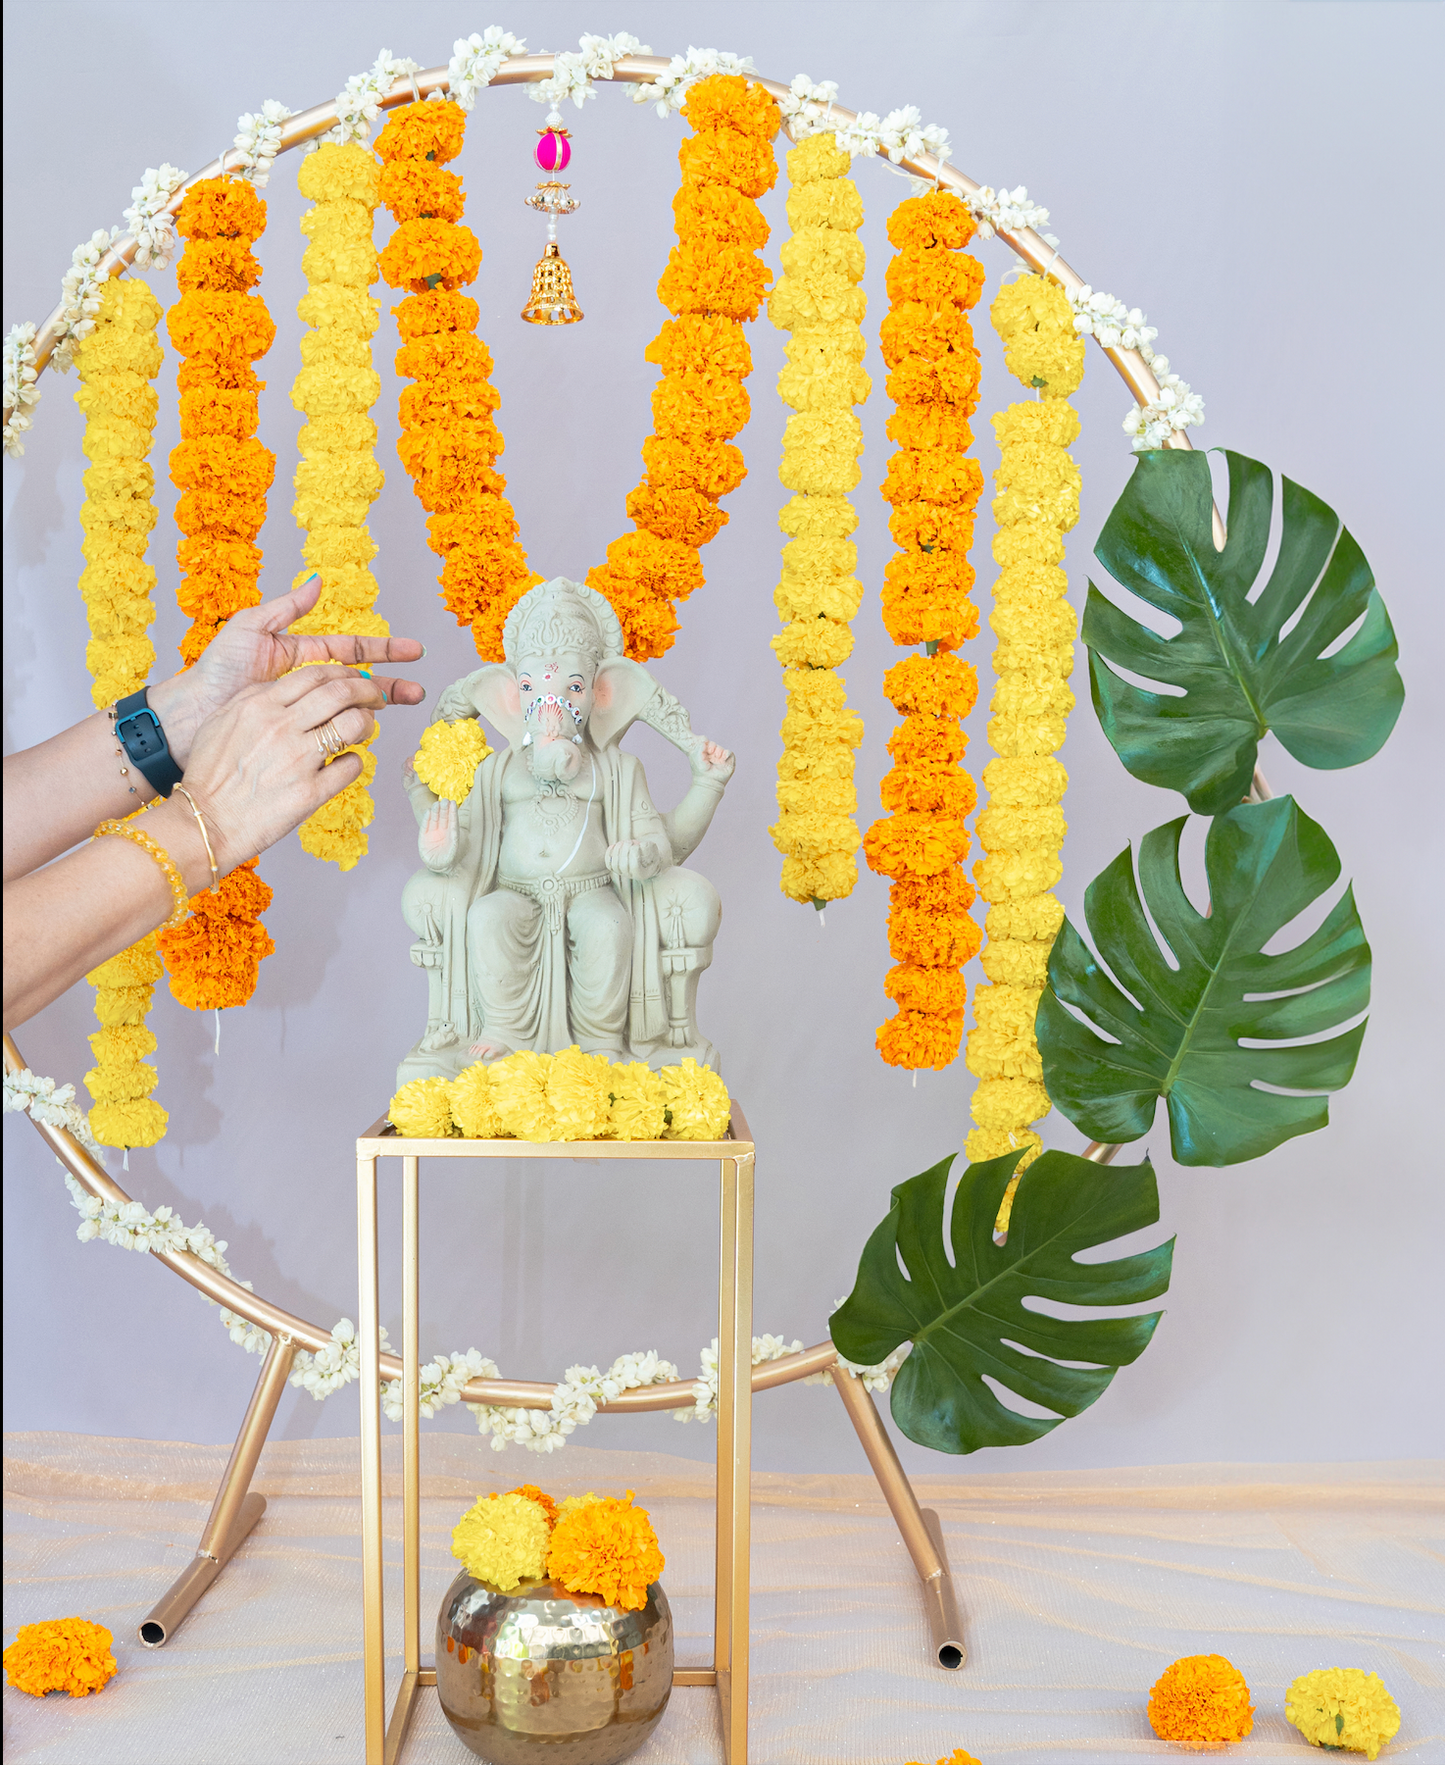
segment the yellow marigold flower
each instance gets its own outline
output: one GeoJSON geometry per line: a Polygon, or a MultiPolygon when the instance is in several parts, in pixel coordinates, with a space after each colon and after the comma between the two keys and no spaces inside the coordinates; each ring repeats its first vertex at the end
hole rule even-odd
{"type": "Polygon", "coordinates": [[[552,1111],[555,1138],[562,1141],[592,1140],[606,1137],[609,1129],[609,1098],[611,1063],[603,1056],[585,1053],[575,1045],[552,1056],[547,1077],[547,1099],[552,1111]]]}
{"type": "MultiPolygon", "coordinates": [[[[147,1098],[140,1099],[116,1101],[97,1100],[88,1114],[92,1130],[100,1144],[125,1149],[155,1145],[164,1136],[169,1114],[162,1106],[147,1098]]],[[[140,1073],[149,1073],[151,1069],[142,1067],[140,1073]]]]}
{"type": "Polygon", "coordinates": [[[1051,1104],[1043,1085],[1037,1080],[1021,1078],[992,1078],[981,1080],[975,1090],[971,1105],[973,1117],[980,1128],[1008,1130],[1019,1124],[1038,1120],[1050,1112],[1051,1104]]]}
{"type": "MultiPolygon", "coordinates": [[[[1064,711],[1018,716],[997,716],[990,719],[987,728],[988,741],[997,755],[1008,757],[1050,755],[1062,747],[1067,732],[1064,711]]],[[[1073,699],[1071,694],[1067,708],[1072,708],[1073,699]]]]}
{"type": "Polygon", "coordinates": [[[555,1525],[559,1511],[557,1502],[548,1494],[531,1484],[524,1484],[509,1492],[514,1495],[525,1497],[537,1503],[545,1512],[549,1526],[555,1525]]]}
{"type": "Polygon", "coordinates": [[[1074,331],[1072,309],[1061,287],[1043,276],[1027,275],[1003,286],[991,307],[992,322],[1005,344],[1005,360],[1009,370],[1026,386],[1040,389],[1047,398],[1065,397],[1077,389],[1083,378],[1085,354],[1084,338],[1074,331]]]}
{"type": "Polygon", "coordinates": [[[528,1494],[516,1492],[484,1497],[465,1513],[452,1531],[452,1554],[459,1559],[470,1575],[506,1594],[525,1580],[541,1579],[546,1573],[551,1524],[547,1510],[528,1494]]]}
{"type": "Polygon", "coordinates": [[[853,635],[848,623],[818,615],[811,618],[795,618],[769,641],[780,662],[786,667],[807,667],[821,669],[834,669],[847,659],[853,649],[853,635]]]}
{"type": "Polygon", "coordinates": [[[820,499],[796,494],[779,513],[779,528],[794,539],[811,538],[844,539],[856,529],[859,517],[854,507],[841,497],[820,499]]]}
{"type": "Polygon", "coordinates": [[[640,1141],[660,1139],[664,1136],[666,1100],[662,1078],[643,1062],[634,1062],[612,1063],[607,1067],[608,1124],[607,1132],[616,1140],[640,1141]]]}
{"type": "Polygon", "coordinates": [[[1294,1679],[1286,1694],[1286,1717],[1312,1745],[1330,1749],[1362,1752],[1372,1761],[1398,1731],[1402,1713],[1376,1673],[1355,1669],[1318,1669],[1294,1679]]]}
{"type": "Polygon", "coordinates": [[[851,166],[851,156],[837,146],[835,135],[829,131],[810,136],[787,152],[785,159],[790,182],[795,186],[809,183],[815,180],[845,178],[851,166]]]}
{"type": "Polygon", "coordinates": [[[976,988],[974,999],[976,1027],[969,1035],[967,1065],[980,1078],[1022,1078],[1042,1083],[1042,1065],[1034,1035],[1034,1022],[1040,995],[1038,990],[994,985],[976,988]]]}
{"type": "Polygon", "coordinates": [[[850,854],[835,850],[812,858],[793,854],[785,858],[780,875],[780,889],[790,898],[801,903],[841,899],[850,894],[857,881],[857,864],[850,854]]]}
{"type": "Polygon", "coordinates": [[[434,722],[423,731],[417,753],[412,764],[416,777],[439,797],[460,804],[470,793],[478,766],[493,751],[475,718],[464,718],[454,722],[434,722]]]}
{"type": "Polygon", "coordinates": [[[472,1139],[487,1139],[500,1137],[500,1128],[494,1101],[490,1068],[482,1062],[476,1062],[449,1084],[449,1103],[452,1120],[461,1137],[472,1139]]]}
{"type": "Polygon", "coordinates": [[[607,1604],[624,1610],[639,1610],[646,1604],[648,1587],[660,1577],[666,1563],[646,1511],[632,1507],[633,1492],[629,1490],[624,1500],[591,1498],[576,1506],[564,1501],[551,1541],[546,1572],[572,1592],[598,1594],[607,1604]]]}
{"type": "Polygon", "coordinates": [[[690,1057],[680,1063],[662,1068],[658,1075],[661,1081],[666,1121],[663,1138],[675,1140],[720,1140],[726,1132],[730,1118],[730,1102],[725,1084],[711,1068],[701,1067],[690,1057]]]}
{"type": "Polygon", "coordinates": [[[1183,1657],[1169,1666],[1151,1690],[1147,1711],[1152,1729],[1163,1740],[1200,1745],[1217,1745],[1239,1741],[1251,1732],[1253,1711],[1248,1686],[1239,1671],[1224,1657],[1214,1654],[1183,1657]]]}
{"type": "MultiPolygon", "coordinates": [[[[1030,1129],[1019,1127],[1012,1129],[974,1128],[965,1137],[965,1153],[970,1162],[982,1163],[1023,1148],[1024,1156],[1015,1168],[1015,1178],[1043,1150],[1041,1137],[1030,1129]]],[[[1008,1212],[1011,1207],[1013,1183],[995,1222],[995,1231],[1007,1231],[1008,1212]]]]}
{"type": "Polygon", "coordinates": [[[75,1617],[20,1626],[14,1642],[2,1653],[7,1680],[19,1690],[40,1698],[51,1691],[64,1690],[72,1697],[82,1697],[103,1688],[118,1670],[111,1648],[112,1634],[106,1627],[75,1617]]]}
{"type": "Polygon", "coordinates": [[[490,1070],[500,1135],[541,1143],[557,1140],[555,1117],[547,1093],[548,1070],[552,1056],[524,1050],[507,1056],[493,1063],[490,1070]]]}
{"type": "Polygon", "coordinates": [[[452,1118],[449,1082],[442,1077],[415,1079],[403,1085],[393,1098],[388,1111],[388,1118],[401,1137],[409,1138],[458,1137],[459,1131],[452,1118]]]}
{"type": "Polygon", "coordinates": [[[988,980],[996,985],[1039,989],[1045,984],[1051,943],[1042,941],[999,940],[991,937],[981,954],[981,965],[988,980]]]}

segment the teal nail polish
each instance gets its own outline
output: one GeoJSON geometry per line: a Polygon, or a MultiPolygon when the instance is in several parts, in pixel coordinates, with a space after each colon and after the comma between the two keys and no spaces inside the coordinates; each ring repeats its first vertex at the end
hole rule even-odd
{"type": "Polygon", "coordinates": [[[319,572],[312,571],[305,579],[302,585],[303,588],[310,585],[313,582],[319,580],[319,572]]]}
{"type": "Polygon", "coordinates": [[[421,650],[421,657],[418,659],[425,659],[427,652],[427,647],[423,642],[421,650]]]}
{"type": "Polygon", "coordinates": [[[362,676],[369,679],[372,678],[371,670],[366,667],[358,667],[357,672],[362,676]]]}

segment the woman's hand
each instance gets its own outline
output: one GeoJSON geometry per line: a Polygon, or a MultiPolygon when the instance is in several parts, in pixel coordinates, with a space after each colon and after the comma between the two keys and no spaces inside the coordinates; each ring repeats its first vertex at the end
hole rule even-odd
{"type": "MultiPolygon", "coordinates": [[[[321,577],[315,572],[299,589],[233,615],[215,636],[192,668],[150,688],[148,702],[163,725],[171,753],[183,770],[187,768],[193,739],[203,721],[225,708],[241,691],[276,680],[304,664],[331,661],[365,666],[418,660],[425,647],[414,639],[341,635],[291,635],[286,627],[312,610],[322,589],[321,577]]],[[[385,702],[408,705],[421,703],[425,690],[413,681],[375,676],[385,702]]]]}
{"type": "Polygon", "coordinates": [[[356,754],[344,754],[328,765],[324,738],[316,733],[329,724],[342,744],[365,742],[376,727],[373,712],[388,702],[388,683],[356,674],[334,664],[303,668],[269,684],[241,686],[197,731],[185,770],[185,783],[205,818],[222,875],[276,842],[362,774],[362,761],[356,754]]]}

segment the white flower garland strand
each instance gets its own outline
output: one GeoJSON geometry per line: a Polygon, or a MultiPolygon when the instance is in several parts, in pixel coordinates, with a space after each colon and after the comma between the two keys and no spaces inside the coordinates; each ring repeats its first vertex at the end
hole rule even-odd
{"type": "Polygon", "coordinates": [[[1127,308],[1122,300],[1086,285],[1068,296],[1074,312],[1074,329],[1081,335],[1091,335],[1104,347],[1137,351],[1154,372],[1161,389],[1158,397],[1142,407],[1131,406],[1121,425],[1132,436],[1134,452],[1161,448],[1173,433],[1204,424],[1204,402],[1178,375],[1169,371],[1169,359],[1151,348],[1158,329],[1148,325],[1140,308],[1127,308]]]}
{"type": "Polygon", "coordinates": [[[382,48],[370,70],[350,77],[335,100],[338,121],[323,139],[340,144],[369,141],[372,127],[381,113],[381,101],[390,91],[395,81],[420,72],[420,65],[412,60],[393,57],[389,49],[382,48]]]}
{"type": "Polygon", "coordinates": [[[483,33],[456,40],[448,67],[449,88],[452,99],[467,113],[473,109],[478,93],[490,84],[502,64],[508,59],[526,54],[526,42],[500,27],[492,26],[483,33]]]}
{"type": "MultiPolygon", "coordinates": [[[[499,1452],[512,1443],[539,1454],[560,1450],[573,1432],[625,1391],[679,1380],[678,1368],[651,1351],[621,1355],[604,1374],[595,1366],[572,1366],[554,1389],[548,1410],[475,1404],[478,1429],[499,1452]]],[[[64,1171],[66,1185],[81,1219],[76,1236],[83,1243],[96,1239],[137,1252],[190,1253],[234,1280],[224,1253],[228,1246],[201,1223],[188,1228],[167,1205],[149,1213],[139,1201],[118,1204],[90,1195],[69,1171],[64,1171]]],[[[105,1156],[75,1100],[75,1088],[25,1070],[4,1078],[4,1111],[26,1112],[47,1125],[68,1130],[103,1165],[105,1156]]],[[[360,1377],[360,1346],[353,1321],[343,1318],[331,1329],[332,1344],[316,1353],[297,1351],[289,1381],[320,1401],[360,1377]]],[[[501,1378],[497,1364],[474,1348],[437,1357],[419,1369],[419,1411],[425,1420],[461,1400],[461,1391],[471,1378],[501,1378]]],[[[694,1383],[694,1407],[673,1410],[674,1421],[709,1420],[717,1411],[719,1341],[700,1354],[701,1375],[694,1383]]],[[[249,1353],[262,1353],[270,1346],[270,1334],[223,1306],[217,1306],[232,1341],[249,1353]]],[[[861,1378],[869,1391],[885,1390],[912,1345],[907,1343],[877,1367],[860,1367],[839,1357],[839,1364],[861,1378]]],[[[753,1338],[753,1367],[803,1350],[802,1341],[767,1335],[753,1338]]],[[[402,1383],[397,1379],[382,1385],[382,1407],[389,1420],[402,1420],[402,1383]]],[[[831,1383],[831,1369],[803,1380],[803,1384],[831,1383]]],[[[382,1352],[391,1347],[384,1326],[378,1338],[382,1352]]],[[[237,1283],[252,1292],[251,1282],[237,1283]]]]}
{"type": "Polygon", "coordinates": [[[256,114],[245,113],[238,120],[238,132],[234,138],[234,147],[240,150],[243,156],[239,167],[232,166],[225,169],[247,178],[259,189],[267,187],[272,164],[280,149],[283,123],[293,115],[292,110],[275,100],[264,100],[261,112],[256,114]]]}
{"type": "MultiPolygon", "coordinates": [[[[757,70],[751,58],[711,49],[700,49],[690,46],[685,54],[672,56],[667,70],[659,74],[654,82],[632,86],[632,102],[653,104],[659,117],[663,119],[679,111],[685,101],[687,88],[698,81],[716,75],[755,75],[757,70]]],[[[640,47],[632,53],[644,54],[651,52],[640,47]]]]}
{"type": "Polygon", "coordinates": [[[36,386],[37,376],[33,343],[38,330],[33,323],[25,322],[11,328],[5,338],[3,352],[3,402],[11,412],[10,420],[3,425],[3,450],[13,458],[24,455],[23,433],[31,427],[30,409],[39,403],[40,394],[36,386]]]}

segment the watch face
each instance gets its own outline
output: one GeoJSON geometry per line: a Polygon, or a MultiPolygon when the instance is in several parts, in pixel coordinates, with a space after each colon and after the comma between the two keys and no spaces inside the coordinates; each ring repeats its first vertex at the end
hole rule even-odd
{"type": "Polygon", "coordinates": [[[120,721],[119,728],[123,742],[133,759],[138,763],[157,757],[167,752],[167,745],[158,720],[150,708],[142,708],[120,721]]]}

